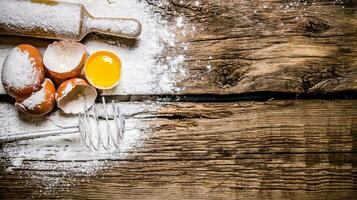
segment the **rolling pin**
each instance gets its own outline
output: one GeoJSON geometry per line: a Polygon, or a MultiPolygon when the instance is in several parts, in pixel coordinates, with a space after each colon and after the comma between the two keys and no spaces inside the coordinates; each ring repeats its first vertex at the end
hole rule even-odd
{"type": "Polygon", "coordinates": [[[79,41],[83,39],[87,34],[91,32],[133,39],[138,37],[141,32],[141,25],[138,20],[130,18],[110,18],[94,17],[90,15],[83,5],[74,3],[45,0],[0,0],[0,34],[9,35],[15,35],[33,37],[55,39],[61,39],[79,41]]]}

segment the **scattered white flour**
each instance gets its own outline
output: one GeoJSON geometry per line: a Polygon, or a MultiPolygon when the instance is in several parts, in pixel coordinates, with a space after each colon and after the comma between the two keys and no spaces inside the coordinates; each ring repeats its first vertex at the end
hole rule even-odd
{"type": "Polygon", "coordinates": [[[74,42],[65,41],[61,41],[59,42],[53,42],[55,43],[49,45],[44,54],[43,59],[44,64],[46,68],[52,71],[60,73],[69,72],[75,69],[81,62],[84,54],[85,55],[86,54],[86,50],[84,45],[80,43],[74,42]]]}
{"type": "Polygon", "coordinates": [[[83,111],[83,110],[86,105],[86,110],[92,107],[92,106],[95,102],[95,100],[97,96],[97,91],[93,87],[86,85],[75,85],[74,87],[69,83],[64,90],[65,90],[62,94],[62,96],[58,98],[57,103],[58,107],[62,109],[65,113],[70,114],[77,114],[83,111]],[[71,88],[69,87],[72,86],[71,88]]]}
{"type": "Polygon", "coordinates": [[[178,17],[176,20],[176,26],[179,28],[183,28],[184,26],[184,18],[182,17],[178,17]]]}
{"type": "Polygon", "coordinates": [[[195,1],[194,1],[193,5],[197,7],[200,6],[201,2],[197,0],[195,1]]]}
{"type": "MultiPolygon", "coordinates": [[[[1,44],[0,47],[0,66],[1,70],[3,68],[3,64],[7,56],[11,51],[13,47],[12,45],[5,45],[1,44]]],[[[0,84],[0,94],[6,94],[6,92],[3,86],[3,84],[0,84]]],[[[1,80],[0,80],[1,83],[3,81],[1,80]]],[[[2,79],[1,75],[0,78],[1,79],[2,79]]]]}
{"type": "Polygon", "coordinates": [[[42,85],[42,88],[38,91],[34,93],[29,97],[22,102],[21,104],[17,104],[17,105],[31,110],[32,109],[33,109],[37,106],[43,102],[44,102],[46,95],[46,93],[44,85],[46,83],[45,81],[42,85]]]}
{"type": "Polygon", "coordinates": [[[30,86],[37,84],[37,83],[38,77],[37,79],[38,74],[36,70],[34,70],[34,58],[30,57],[28,52],[22,50],[16,47],[10,51],[10,52],[6,58],[3,65],[2,72],[2,81],[10,86],[14,88],[22,88],[30,86]]]}
{"type": "Polygon", "coordinates": [[[0,0],[0,25],[6,25],[10,33],[26,34],[26,32],[33,30],[40,31],[44,33],[47,32],[65,36],[66,37],[78,37],[80,33],[81,13],[81,6],[72,4],[64,3],[59,3],[54,6],[50,4],[40,3],[34,3],[30,1],[6,0],[0,0]]]}
{"type": "Polygon", "coordinates": [[[170,26],[169,22],[154,13],[145,1],[113,1],[109,4],[107,1],[82,1],[91,15],[98,17],[115,17],[119,16],[130,17],[137,19],[142,23],[142,31],[135,46],[131,47],[124,44],[116,43],[108,44],[108,42],[93,40],[87,40],[85,44],[89,53],[92,53],[99,50],[109,50],[113,51],[119,56],[122,61],[122,72],[121,79],[117,87],[111,90],[104,91],[104,95],[118,94],[122,95],[129,94],[151,94],[174,93],[179,92],[182,88],[177,87],[176,83],[184,79],[186,75],[186,69],[184,65],[185,58],[182,52],[177,51],[171,56],[165,56],[165,53],[168,48],[176,48],[177,43],[176,36],[180,33],[174,25],[170,26]]]}
{"type": "MultiPolygon", "coordinates": [[[[71,0],[71,2],[83,3],[91,15],[98,17],[132,17],[142,22],[142,32],[136,43],[132,45],[110,40],[100,39],[96,37],[88,37],[84,42],[89,53],[101,50],[112,50],[122,59],[122,76],[118,86],[112,90],[104,92],[104,95],[116,94],[123,95],[176,93],[184,89],[176,85],[186,78],[185,58],[184,53],[180,49],[185,49],[186,44],[181,44],[177,38],[193,31],[194,27],[186,30],[187,21],[182,16],[181,28],[176,27],[176,18],[169,22],[153,11],[146,1],[126,0],[97,1],[92,0],[71,0]]],[[[150,135],[150,126],[140,118],[131,117],[126,122],[126,131],[119,150],[112,150],[106,151],[102,149],[98,152],[85,148],[81,142],[79,134],[52,137],[19,142],[5,145],[0,151],[0,158],[4,158],[9,163],[7,167],[8,171],[24,169],[29,178],[28,184],[32,186],[37,185],[46,192],[50,190],[52,186],[61,185],[71,185],[74,177],[94,176],[107,167],[107,160],[119,160],[124,159],[141,146],[146,137],[150,135]],[[44,169],[42,170],[30,170],[32,169],[44,169]]],[[[61,127],[76,126],[78,119],[70,115],[61,115],[59,111],[52,113],[46,120],[34,123],[21,120],[13,105],[5,104],[0,104],[0,121],[3,125],[0,129],[0,134],[12,134],[18,132],[30,131],[53,130],[61,127]]],[[[139,103],[120,103],[124,116],[131,116],[147,110],[154,112],[160,107],[156,105],[149,107],[139,103]]],[[[70,16],[64,16],[66,12],[62,9],[61,16],[65,22],[70,16]]],[[[6,54],[7,50],[0,50],[0,54],[6,54]]]]}
{"type": "Polygon", "coordinates": [[[63,95],[65,95],[69,93],[73,88],[73,87],[72,83],[69,82],[66,86],[62,94],[63,95]]]}
{"type": "MultiPolygon", "coordinates": [[[[89,176],[94,176],[102,170],[109,167],[106,160],[119,160],[126,159],[132,152],[141,147],[146,138],[150,136],[150,126],[139,118],[131,117],[145,111],[153,112],[159,108],[157,104],[131,103],[119,103],[121,113],[127,118],[126,123],[126,127],[123,139],[119,142],[119,149],[111,148],[108,151],[101,147],[97,152],[92,149],[87,149],[81,140],[80,133],[29,140],[6,144],[0,151],[0,158],[6,160],[7,171],[11,172],[12,170],[24,169],[28,178],[28,185],[35,186],[41,186],[44,192],[49,191],[55,186],[65,187],[72,184],[73,179],[78,176],[82,177],[89,176]]],[[[67,127],[73,127],[78,125],[78,118],[74,115],[64,115],[57,111],[48,116],[46,120],[34,122],[30,122],[23,120],[13,105],[4,103],[0,105],[0,123],[4,125],[0,127],[0,135],[10,135],[16,133],[36,131],[55,130],[67,127]]],[[[102,107],[98,104],[99,114],[103,113],[102,107]]]]}
{"type": "MultiPolygon", "coordinates": [[[[151,7],[144,1],[131,0],[127,1],[115,0],[111,1],[75,0],[67,0],[71,2],[82,3],[86,8],[90,14],[96,17],[131,17],[140,21],[142,25],[142,32],[137,41],[134,45],[130,45],[124,44],[119,41],[98,40],[98,38],[88,37],[84,42],[90,54],[99,50],[110,50],[116,52],[122,61],[122,72],[121,79],[117,87],[110,90],[104,91],[103,95],[109,95],[114,94],[121,95],[168,94],[177,93],[185,89],[176,85],[186,78],[187,70],[185,66],[185,61],[184,50],[187,49],[187,44],[179,42],[178,37],[194,32],[194,27],[187,26],[187,22],[183,17],[179,17],[179,21],[182,21],[183,27],[178,29],[175,19],[169,22],[153,11],[151,7]]],[[[3,87],[0,87],[0,92],[4,93],[3,87]]],[[[169,3],[166,1],[162,1],[160,4],[169,3]]],[[[0,55],[0,68],[1,66],[1,57],[4,55],[0,55]]]]}
{"type": "Polygon", "coordinates": [[[139,21],[128,19],[116,19],[100,18],[94,19],[96,18],[87,18],[86,22],[86,26],[89,31],[99,32],[103,32],[103,33],[120,35],[124,37],[134,38],[138,36],[140,33],[141,28],[140,23],[137,22],[139,21]]]}

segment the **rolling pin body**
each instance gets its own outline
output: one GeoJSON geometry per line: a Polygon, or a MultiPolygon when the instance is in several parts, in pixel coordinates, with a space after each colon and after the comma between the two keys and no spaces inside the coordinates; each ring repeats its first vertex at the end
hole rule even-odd
{"type": "Polygon", "coordinates": [[[79,41],[90,32],[94,32],[127,38],[135,38],[139,36],[141,31],[141,25],[139,21],[131,18],[96,18],[90,15],[84,7],[84,5],[64,2],[48,1],[7,0],[0,0],[0,34],[11,35],[16,35],[34,37],[56,39],[63,39],[79,41]]]}

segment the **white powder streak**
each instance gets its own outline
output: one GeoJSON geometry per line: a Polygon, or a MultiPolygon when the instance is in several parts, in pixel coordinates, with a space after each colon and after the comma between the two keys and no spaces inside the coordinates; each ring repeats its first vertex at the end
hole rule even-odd
{"type": "Polygon", "coordinates": [[[34,62],[34,58],[30,57],[28,52],[22,50],[16,47],[11,50],[4,62],[2,76],[2,80],[9,85],[14,88],[22,88],[35,85],[36,84],[37,76],[37,71],[33,69],[35,64],[34,62]]]}
{"type": "MultiPolygon", "coordinates": [[[[112,147],[108,150],[106,150],[101,147],[99,151],[94,151],[96,150],[86,148],[80,138],[79,132],[70,135],[56,136],[39,139],[24,141],[19,142],[15,144],[8,144],[4,149],[4,154],[9,155],[11,166],[7,169],[10,170],[22,166],[22,162],[24,159],[29,160],[39,160],[76,161],[80,161],[82,162],[95,160],[116,159],[125,158],[128,152],[134,150],[135,146],[140,143],[143,138],[143,136],[140,130],[136,128],[136,122],[132,120],[127,120],[127,128],[123,138],[119,143],[120,149],[118,150],[112,147]]],[[[87,169],[74,168],[63,166],[55,169],[58,170],[68,170],[74,172],[78,172],[87,173],[87,169]]],[[[39,169],[50,169],[45,166],[33,166],[33,168],[39,167],[39,169]]],[[[82,163],[78,163],[80,166],[82,163]]]]}
{"type": "MultiPolygon", "coordinates": [[[[119,142],[119,149],[111,148],[108,150],[101,148],[97,152],[92,149],[87,149],[81,140],[79,132],[70,135],[56,136],[7,144],[0,150],[0,158],[7,160],[6,170],[10,171],[21,168],[29,169],[26,173],[30,177],[28,184],[34,186],[40,185],[44,192],[49,192],[52,187],[64,186],[70,184],[72,180],[71,177],[80,176],[93,176],[99,171],[108,167],[105,160],[114,159],[118,160],[126,158],[132,152],[142,145],[143,141],[149,136],[149,127],[144,121],[134,118],[126,119],[126,128],[123,139],[119,142]],[[51,176],[52,173],[61,173],[61,176],[51,176]],[[51,161],[60,161],[55,163],[51,161]],[[45,171],[39,172],[41,169],[45,171]],[[36,169],[35,171],[29,170],[36,169]]],[[[29,131],[57,130],[61,127],[68,127],[78,125],[78,118],[74,115],[64,115],[57,111],[48,116],[48,119],[34,123],[22,120],[14,106],[9,104],[0,104],[0,123],[5,125],[0,127],[0,134],[11,134],[29,131]]],[[[120,109],[124,116],[128,116],[147,111],[153,112],[159,108],[156,104],[150,105],[139,103],[119,103],[120,109]]],[[[100,104],[97,109],[102,110],[100,104]]]]}
{"type": "Polygon", "coordinates": [[[32,3],[31,1],[17,0],[1,0],[0,5],[0,24],[8,25],[8,29],[12,30],[15,32],[23,32],[23,30],[40,30],[59,35],[70,37],[74,37],[79,36],[80,31],[79,31],[81,19],[80,16],[80,6],[69,5],[60,3],[53,6],[42,3],[32,3]]]}
{"type": "Polygon", "coordinates": [[[46,92],[43,84],[43,88],[36,92],[32,94],[29,98],[25,99],[22,103],[22,105],[20,104],[18,104],[25,107],[25,108],[29,109],[33,109],[37,106],[43,102],[44,102],[46,96],[46,92]]]}
{"type": "Polygon", "coordinates": [[[63,92],[63,96],[64,96],[70,92],[73,88],[73,87],[72,83],[69,82],[66,86],[63,92]]]}
{"type": "Polygon", "coordinates": [[[194,1],[193,5],[197,7],[201,5],[200,4],[201,2],[197,0],[195,1],[194,1]]]}
{"type": "Polygon", "coordinates": [[[55,43],[49,45],[44,54],[43,61],[47,69],[58,73],[69,72],[75,69],[81,62],[83,57],[86,53],[85,46],[79,43],[66,41],[62,41],[60,42],[53,42],[55,43]]]}
{"type": "MultiPolygon", "coordinates": [[[[122,59],[122,76],[118,86],[112,90],[103,92],[107,94],[140,94],[175,93],[182,90],[175,85],[185,77],[186,69],[184,65],[185,57],[181,52],[175,51],[168,56],[164,55],[168,49],[176,49],[175,45],[177,44],[176,36],[185,34],[186,24],[181,28],[183,32],[177,31],[175,20],[171,24],[153,12],[145,1],[125,0],[106,2],[108,1],[90,1],[72,0],[76,2],[82,2],[90,13],[96,17],[132,17],[137,19],[144,25],[136,46],[130,47],[115,43],[110,44],[94,39],[87,39],[85,44],[89,53],[101,50],[112,50],[122,59]]],[[[28,184],[33,185],[35,180],[39,181],[39,186],[48,184],[49,187],[71,183],[72,179],[64,177],[78,174],[93,175],[105,167],[105,159],[122,159],[138,147],[150,133],[148,127],[144,121],[134,118],[127,121],[127,128],[120,151],[104,151],[96,152],[86,149],[81,142],[78,134],[39,139],[6,145],[0,153],[0,157],[5,157],[9,162],[8,170],[24,167],[31,169],[57,170],[49,172],[27,171],[31,178],[28,184]],[[43,160],[76,161],[74,162],[57,162],[53,164],[33,160],[43,160]],[[47,174],[56,172],[64,174],[53,176],[47,174]],[[24,159],[29,161],[24,163],[24,159]]],[[[57,112],[53,113],[48,120],[35,124],[22,121],[18,117],[12,105],[8,105],[8,110],[0,108],[0,122],[4,121],[4,126],[0,132],[8,131],[8,134],[25,131],[56,129],[58,125],[63,127],[76,125],[78,120],[74,117],[61,115],[57,112]]],[[[160,107],[155,106],[148,108],[143,104],[126,103],[121,110],[127,115],[143,112],[148,109],[153,112],[160,107]]]]}
{"type": "MultiPolygon", "coordinates": [[[[178,83],[186,78],[185,56],[183,54],[176,45],[178,42],[176,38],[179,35],[184,35],[188,32],[186,24],[178,31],[174,20],[171,24],[167,21],[153,12],[148,4],[144,1],[137,1],[133,0],[127,1],[111,1],[110,3],[103,1],[67,0],[72,2],[83,3],[90,14],[96,17],[131,17],[139,20],[142,24],[142,32],[138,39],[137,45],[130,47],[114,42],[109,44],[90,37],[84,42],[90,54],[99,50],[111,50],[118,54],[122,62],[122,72],[121,79],[117,87],[110,90],[104,91],[103,95],[119,94],[117,95],[153,94],[170,94],[180,92],[183,88],[177,86],[178,83]],[[168,49],[178,49],[171,53],[170,56],[165,56],[168,49]]],[[[4,93],[4,89],[0,86],[0,93],[4,93]]],[[[184,18],[180,16],[180,20],[187,22],[184,18]]],[[[0,54],[0,62],[2,56],[0,54]]]]}
{"type": "Polygon", "coordinates": [[[176,20],[176,26],[179,28],[183,28],[185,24],[184,19],[183,17],[178,17],[176,20]]]}
{"type": "Polygon", "coordinates": [[[87,25],[88,30],[91,30],[103,32],[108,32],[111,34],[126,35],[130,35],[128,36],[134,35],[139,32],[140,28],[139,24],[136,21],[132,20],[111,19],[105,19],[97,18],[99,19],[88,18],[86,22],[86,27],[87,25]]]}
{"type": "Polygon", "coordinates": [[[122,61],[122,72],[121,79],[117,87],[111,90],[104,91],[104,95],[118,94],[122,95],[129,94],[152,94],[173,93],[181,91],[175,84],[185,78],[186,73],[183,64],[185,59],[183,55],[179,54],[164,58],[165,62],[158,62],[158,57],[165,53],[167,48],[175,46],[176,40],[176,33],[172,32],[167,21],[156,15],[152,11],[145,2],[140,1],[116,1],[109,4],[103,1],[93,3],[84,1],[85,6],[90,13],[97,17],[112,17],[121,16],[132,17],[138,20],[142,23],[142,32],[138,39],[137,46],[130,48],[126,48],[122,45],[112,44],[113,45],[94,40],[90,40],[85,43],[90,54],[96,51],[103,50],[108,50],[113,51],[119,56],[122,61]],[[182,59],[175,59],[179,57],[182,59]]]}

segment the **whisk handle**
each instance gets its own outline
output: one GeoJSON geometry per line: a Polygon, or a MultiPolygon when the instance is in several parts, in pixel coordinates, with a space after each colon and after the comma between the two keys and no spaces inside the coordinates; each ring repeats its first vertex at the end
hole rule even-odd
{"type": "Polygon", "coordinates": [[[48,130],[32,132],[26,132],[13,134],[9,135],[5,135],[0,133],[0,143],[9,143],[18,141],[31,139],[42,138],[52,136],[57,136],[62,135],[75,133],[79,132],[79,128],[77,126],[75,127],[68,127],[60,129],[52,130],[48,130]]]}

